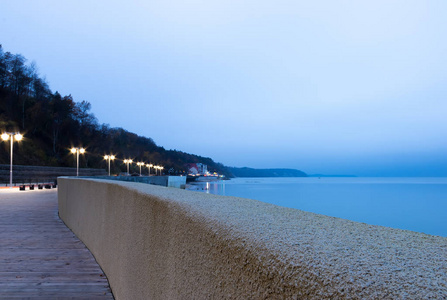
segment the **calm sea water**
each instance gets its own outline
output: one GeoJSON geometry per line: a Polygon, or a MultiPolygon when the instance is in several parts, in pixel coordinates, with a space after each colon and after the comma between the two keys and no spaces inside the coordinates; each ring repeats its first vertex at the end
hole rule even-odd
{"type": "Polygon", "coordinates": [[[193,188],[208,193],[249,198],[277,205],[365,223],[409,230],[447,237],[447,178],[323,178],[314,178],[238,178],[226,181],[203,183],[196,183],[193,188]]]}

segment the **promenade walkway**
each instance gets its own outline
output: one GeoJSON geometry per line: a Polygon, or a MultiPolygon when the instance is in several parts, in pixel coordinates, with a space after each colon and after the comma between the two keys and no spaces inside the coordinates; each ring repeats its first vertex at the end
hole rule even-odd
{"type": "Polygon", "coordinates": [[[57,190],[48,190],[20,191],[16,189],[11,190],[2,188],[0,192],[0,299],[99,299],[113,299],[106,277],[90,252],[85,246],[65,225],[58,217],[57,204],[57,190]]]}

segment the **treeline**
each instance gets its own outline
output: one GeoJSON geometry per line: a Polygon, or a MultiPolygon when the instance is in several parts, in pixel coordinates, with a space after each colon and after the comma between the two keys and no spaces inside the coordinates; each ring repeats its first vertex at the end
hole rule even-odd
{"type": "Polygon", "coordinates": [[[292,169],[254,169],[245,167],[243,168],[228,167],[229,171],[236,177],[307,177],[308,175],[300,170],[292,169]]]}
{"type": "MultiPolygon", "coordinates": [[[[121,128],[113,128],[106,124],[100,124],[91,111],[91,104],[86,101],[76,102],[71,95],[62,96],[57,92],[53,93],[45,79],[40,77],[35,63],[27,64],[26,58],[19,54],[14,54],[4,51],[0,44],[0,132],[21,132],[24,136],[24,140],[14,144],[14,164],[23,165],[58,166],[69,167],[75,166],[75,159],[69,150],[72,146],[86,148],[87,154],[80,156],[80,167],[97,168],[106,168],[106,163],[102,157],[106,154],[114,154],[122,159],[126,158],[164,166],[164,172],[177,174],[185,172],[185,164],[201,162],[208,165],[208,170],[232,177],[230,173],[223,164],[216,163],[210,158],[190,154],[175,150],[167,150],[159,146],[150,138],[140,136],[121,128]]],[[[0,149],[0,164],[9,164],[9,142],[1,142],[0,149]]],[[[112,173],[124,172],[127,168],[121,161],[117,160],[112,163],[112,173]]],[[[133,165],[131,171],[139,173],[139,167],[133,165]]]]}

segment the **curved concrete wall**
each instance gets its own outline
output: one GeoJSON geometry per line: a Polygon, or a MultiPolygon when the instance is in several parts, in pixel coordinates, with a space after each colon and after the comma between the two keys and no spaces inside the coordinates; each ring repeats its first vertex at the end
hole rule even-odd
{"type": "Polygon", "coordinates": [[[59,214],[64,221],[92,252],[107,275],[116,299],[346,299],[445,298],[447,294],[447,239],[418,233],[363,224],[280,207],[248,199],[218,196],[195,192],[136,183],[68,178],[60,178],[59,183],[59,214]]]}

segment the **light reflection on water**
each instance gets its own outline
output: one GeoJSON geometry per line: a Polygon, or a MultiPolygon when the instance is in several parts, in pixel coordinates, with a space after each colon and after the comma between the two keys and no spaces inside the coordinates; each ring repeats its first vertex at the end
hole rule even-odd
{"type": "Polygon", "coordinates": [[[366,223],[422,232],[434,235],[447,236],[447,178],[327,178],[315,178],[238,178],[227,181],[208,182],[193,184],[197,189],[206,193],[255,199],[273,204],[366,223]]]}

